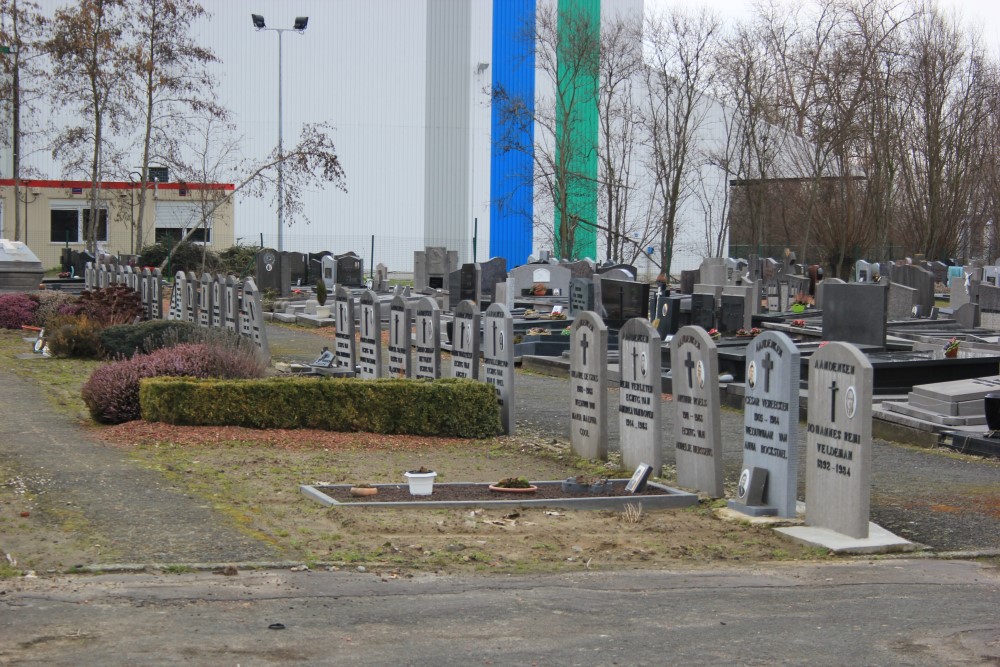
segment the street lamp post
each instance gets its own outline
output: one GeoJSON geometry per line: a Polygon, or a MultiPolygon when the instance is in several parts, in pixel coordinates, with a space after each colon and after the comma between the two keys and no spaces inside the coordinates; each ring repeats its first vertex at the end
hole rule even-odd
{"type": "Polygon", "coordinates": [[[277,184],[278,196],[278,227],[277,250],[283,251],[284,206],[283,157],[282,76],[282,32],[291,31],[303,34],[308,24],[308,17],[296,17],[292,29],[280,28],[267,28],[264,17],[258,14],[252,14],[253,25],[257,31],[275,31],[278,35],[278,168],[277,184]]]}

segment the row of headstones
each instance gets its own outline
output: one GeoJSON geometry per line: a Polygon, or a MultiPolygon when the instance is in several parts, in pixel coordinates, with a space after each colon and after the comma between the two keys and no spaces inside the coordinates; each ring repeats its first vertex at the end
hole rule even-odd
{"type": "Polygon", "coordinates": [[[112,263],[99,263],[89,262],[85,265],[83,274],[85,286],[89,289],[106,288],[115,285],[122,285],[126,286],[139,294],[143,313],[143,319],[159,319],[163,316],[162,309],[162,276],[159,268],[152,269],[145,267],[140,270],[135,267],[112,263]]]}
{"type": "Polygon", "coordinates": [[[116,284],[126,286],[139,294],[145,320],[164,319],[192,322],[200,326],[228,329],[252,340],[264,356],[268,357],[269,353],[260,292],[251,278],[246,279],[242,284],[233,276],[203,274],[199,280],[194,273],[177,272],[168,312],[162,313],[162,276],[159,268],[138,270],[130,266],[101,263],[89,263],[83,272],[87,288],[105,288],[116,284]]]}
{"type": "MultiPolygon", "coordinates": [[[[360,317],[356,321],[353,295],[346,287],[337,286],[334,297],[335,336],[334,365],[358,372],[357,376],[366,379],[386,377],[408,377],[433,380],[442,377],[440,308],[435,298],[423,297],[411,305],[403,295],[395,295],[389,304],[388,363],[383,367],[381,337],[382,305],[375,291],[364,289],[359,298],[360,317]],[[415,343],[411,335],[415,327],[415,343]]],[[[494,387],[505,433],[514,433],[514,352],[513,317],[503,304],[492,304],[484,313],[471,301],[462,301],[454,310],[454,329],[452,353],[452,377],[486,381],[494,387]],[[481,375],[479,364],[481,351],[485,370],[481,375]]]]}
{"type": "MultiPolygon", "coordinates": [[[[872,365],[855,346],[844,343],[828,343],[810,357],[806,457],[806,523],[858,538],[867,537],[870,499],[872,365]]],[[[800,354],[794,342],[782,332],[767,332],[755,338],[747,349],[747,380],[745,392],[743,463],[736,506],[751,513],[795,517],[797,495],[800,354]]],[[[703,328],[690,325],[679,330],[670,347],[673,375],[674,443],[678,485],[719,497],[724,497],[717,346],[703,328]]],[[[657,472],[662,468],[660,341],[649,321],[636,318],[626,323],[619,334],[620,366],[619,426],[622,461],[626,469],[648,463],[657,472]]],[[[593,312],[580,314],[571,327],[570,378],[571,443],[574,453],[585,458],[607,458],[607,327],[593,312]]]]}
{"type": "MultiPolygon", "coordinates": [[[[255,274],[261,290],[274,290],[279,296],[288,296],[293,285],[313,285],[321,278],[330,290],[336,284],[359,288],[364,285],[364,260],[353,251],[336,255],[328,251],[317,253],[281,252],[270,249],[263,249],[257,254],[255,262],[255,274]]],[[[383,265],[383,273],[386,277],[387,285],[387,271],[383,265]]]]}

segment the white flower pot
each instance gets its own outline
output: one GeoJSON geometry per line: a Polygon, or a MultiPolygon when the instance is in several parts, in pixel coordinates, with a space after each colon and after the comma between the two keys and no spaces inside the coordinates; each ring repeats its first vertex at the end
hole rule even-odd
{"type": "Polygon", "coordinates": [[[419,472],[408,471],[403,474],[407,478],[411,495],[416,496],[422,496],[431,495],[433,490],[433,483],[436,476],[436,472],[419,473],[419,472]]]}

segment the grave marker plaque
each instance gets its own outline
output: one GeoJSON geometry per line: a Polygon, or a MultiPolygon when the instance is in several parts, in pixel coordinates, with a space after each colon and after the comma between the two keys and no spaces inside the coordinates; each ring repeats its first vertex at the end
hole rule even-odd
{"type": "MultiPolygon", "coordinates": [[[[484,327],[483,353],[484,367],[484,380],[494,387],[500,411],[502,426],[506,434],[513,435],[516,431],[514,414],[515,402],[513,319],[508,309],[503,304],[495,303],[489,306],[483,315],[484,327]]],[[[478,337],[478,330],[474,330],[474,337],[478,337]]]]}
{"type": "Polygon", "coordinates": [[[388,369],[391,377],[412,377],[413,373],[412,366],[411,346],[412,312],[407,307],[406,299],[400,295],[395,295],[390,303],[389,336],[388,354],[389,353],[388,369]]]}
{"type": "Polygon", "coordinates": [[[574,316],[578,313],[590,310],[593,311],[595,307],[595,291],[593,279],[587,278],[574,278],[570,279],[569,296],[569,313],[574,316]]]}
{"type": "Polygon", "coordinates": [[[186,302],[188,293],[187,286],[187,275],[180,270],[175,276],[172,292],[168,319],[173,320],[184,321],[187,308],[186,302]]]}
{"type": "Polygon", "coordinates": [[[700,327],[706,330],[710,330],[715,327],[716,322],[715,313],[715,296],[712,294],[693,294],[690,296],[691,302],[691,325],[700,327]]]}
{"type": "Polygon", "coordinates": [[[625,323],[619,332],[620,366],[620,393],[619,418],[622,464],[627,469],[646,463],[659,473],[662,467],[661,424],[661,414],[660,339],[655,330],[645,318],[634,318],[625,323]]]}
{"type": "Polygon", "coordinates": [[[414,376],[419,379],[440,379],[440,310],[434,298],[424,297],[418,301],[415,313],[416,339],[415,352],[415,369],[414,376]]]}
{"type": "Polygon", "coordinates": [[[334,256],[336,267],[335,271],[336,283],[347,287],[363,287],[364,281],[363,260],[355,252],[350,252],[334,256]]]}
{"type": "Polygon", "coordinates": [[[678,485],[698,490],[717,498],[724,496],[723,485],[717,348],[705,330],[696,326],[688,326],[680,329],[671,341],[672,389],[675,407],[674,432],[678,485]]]}
{"type": "MultiPolygon", "coordinates": [[[[506,259],[499,257],[494,257],[480,264],[480,274],[479,278],[480,290],[480,300],[492,303],[497,300],[495,291],[497,283],[505,283],[507,276],[507,266],[506,259]]],[[[480,305],[479,301],[476,306],[480,305]]]]}
{"type": "Polygon", "coordinates": [[[762,508],[745,507],[731,502],[731,507],[755,516],[770,514],[788,518],[795,518],[797,490],[800,353],[794,342],[783,333],[769,331],[754,338],[747,347],[747,364],[744,406],[743,470],[752,472],[756,468],[766,471],[762,508]]]}
{"type": "Polygon", "coordinates": [[[194,272],[188,272],[186,276],[185,291],[186,296],[184,318],[186,322],[197,323],[196,312],[198,298],[197,293],[199,282],[198,278],[194,272]]]}
{"type": "Polygon", "coordinates": [[[360,377],[366,379],[374,379],[382,377],[381,314],[381,304],[375,292],[371,290],[365,290],[360,297],[360,321],[359,354],[358,359],[360,377]]]}
{"type": "Polygon", "coordinates": [[[199,326],[207,328],[212,325],[212,276],[205,272],[201,277],[199,285],[197,301],[197,322],[199,326]]]}
{"type": "Polygon", "coordinates": [[[571,326],[570,343],[570,412],[571,445],[573,453],[583,458],[604,460],[607,456],[607,327],[597,313],[589,310],[577,315],[571,326]]]}
{"type": "Polygon", "coordinates": [[[152,305],[151,280],[152,276],[148,268],[143,268],[141,273],[140,282],[140,295],[144,319],[152,319],[152,305]]]}
{"type": "Polygon", "coordinates": [[[243,284],[242,295],[240,302],[241,308],[240,312],[241,328],[241,333],[252,340],[265,358],[269,358],[269,350],[264,322],[260,292],[252,278],[247,278],[243,284]]]}
{"type": "Polygon", "coordinates": [[[814,352],[809,363],[809,392],[807,426],[806,495],[806,525],[826,528],[854,538],[867,538],[869,530],[873,370],[871,363],[857,348],[847,343],[832,342],[814,352]]]}
{"type": "Polygon", "coordinates": [[[478,305],[469,300],[462,300],[454,310],[454,319],[452,335],[452,373],[453,377],[479,380],[480,327],[480,320],[481,316],[478,305]]]}
{"type": "Polygon", "coordinates": [[[233,276],[227,276],[224,289],[225,295],[224,303],[225,307],[225,320],[224,325],[227,330],[233,332],[238,331],[239,324],[240,300],[239,288],[237,279],[233,276]]]}
{"type": "Polygon", "coordinates": [[[354,306],[351,291],[339,283],[335,292],[335,325],[336,329],[335,338],[335,348],[334,352],[337,367],[346,368],[353,373],[356,369],[356,358],[355,325],[354,306]]]}

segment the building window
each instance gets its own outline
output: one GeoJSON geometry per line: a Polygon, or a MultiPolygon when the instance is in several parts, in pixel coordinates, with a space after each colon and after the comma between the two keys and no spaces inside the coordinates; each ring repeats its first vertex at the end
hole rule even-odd
{"type": "MultiPolygon", "coordinates": [[[[70,205],[62,205],[53,206],[50,211],[50,242],[62,244],[67,243],[84,243],[88,240],[90,229],[90,206],[80,204],[70,205]]],[[[96,242],[107,242],[108,238],[107,215],[107,208],[99,208],[98,225],[96,232],[96,242]]]]}
{"type": "Polygon", "coordinates": [[[155,242],[160,243],[177,243],[189,229],[195,228],[188,241],[195,243],[208,244],[212,243],[212,218],[208,219],[207,230],[202,223],[202,204],[197,202],[182,202],[161,200],[156,202],[155,213],[155,242]]]}

